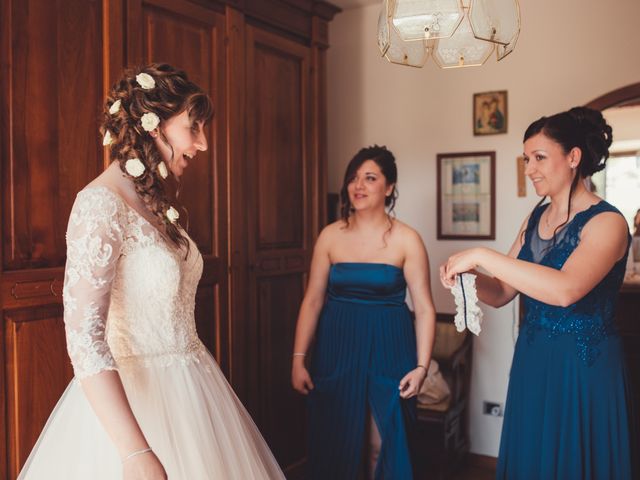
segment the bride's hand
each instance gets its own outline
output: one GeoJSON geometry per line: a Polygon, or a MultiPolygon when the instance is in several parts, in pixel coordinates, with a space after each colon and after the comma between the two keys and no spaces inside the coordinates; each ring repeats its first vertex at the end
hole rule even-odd
{"type": "Polygon", "coordinates": [[[310,375],[308,371],[302,362],[294,362],[292,369],[291,379],[293,388],[300,393],[305,395],[309,393],[310,390],[313,390],[314,386],[310,375]]]}
{"type": "Polygon", "coordinates": [[[152,452],[137,455],[125,461],[123,465],[123,480],[167,480],[167,475],[162,465],[156,455],[152,452]]]}

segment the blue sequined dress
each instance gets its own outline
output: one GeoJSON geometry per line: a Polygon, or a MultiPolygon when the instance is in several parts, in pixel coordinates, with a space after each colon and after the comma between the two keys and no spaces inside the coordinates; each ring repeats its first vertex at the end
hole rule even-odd
{"type": "MultiPolygon", "coordinates": [[[[621,342],[613,324],[615,304],[624,275],[626,254],[594,289],[577,302],[567,307],[552,306],[522,295],[525,315],[515,349],[509,384],[496,478],[514,480],[631,480],[630,436],[627,405],[629,396],[621,342]]],[[[560,270],[579,242],[581,230],[590,219],[602,212],[619,212],[604,200],[575,216],[559,233],[555,243],[540,238],[538,232],[539,219],[547,205],[539,206],[531,215],[525,235],[525,241],[518,258],[560,270]]]]}
{"type": "Polygon", "coordinates": [[[311,372],[315,388],[310,392],[308,401],[309,421],[309,476],[315,480],[355,480],[362,465],[365,436],[365,422],[369,408],[381,435],[382,444],[375,473],[375,479],[406,480],[413,478],[407,433],[415,417],[415,399],[405,400],[399,396],[398,385],[403,376],[416,367],[416,341],[413,319],[405,303],[406,285],[402,269],[392,265],[376,263],[337,263],[331,266],[325,304],[319,320],[311,372]]]}

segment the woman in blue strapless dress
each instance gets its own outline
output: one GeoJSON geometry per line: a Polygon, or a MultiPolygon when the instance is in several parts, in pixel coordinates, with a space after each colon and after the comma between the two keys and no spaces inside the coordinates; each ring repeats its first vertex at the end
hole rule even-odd
{"type": "Polygon", "coordinates": [[[412,479],[409,437],[415,414],[415,398],[426,376],[434,338],[435,312],[431,296],[427,253],[420,237],[414,230],[388,215],[395,204],[397,173],[394,156],[384,147],[375,146],[360,150],[348,165],[342,190],[342,219],[328,226],[321,232],[314,249],[308,286],[300,309],[293,356],[292,383],[296,390],[308,396],[309,428],[309,475],[312,479],[353,480],[366,470],[367,479],[412,479]],[[415,311],[415,320],[404,302],[408,286],[415,311]],[[309,374],[304,360],[315,336],[315,341],[309,374]],[[365,456],[367,435],[370,454],[365,456]]]}
{"type": "Polygon", "coordinates": [[[627,224],[618,210],[589,191],[582,180],[604,167],[613,133],[599,111],[578,107],[565,112],[540,119],[530,125],[524,136],[525,172],[533,182],[536,193],[551,200],[548,204],[539,203],[523,226],[508,256],[483,248],[467,250],[451,257],[441,269],[442,282],[448,285],[458,273],[481,267],[494,276],[479,275],[477,279],[478,298],[495,307],[504,305],[521,292],[525,315],[515,349],[509,384],[496,478],[514,480],[628,480],[633,478],[627,380],[621,342],[614,325],[614,307],[623,278],[630,239],[627,224]]]}

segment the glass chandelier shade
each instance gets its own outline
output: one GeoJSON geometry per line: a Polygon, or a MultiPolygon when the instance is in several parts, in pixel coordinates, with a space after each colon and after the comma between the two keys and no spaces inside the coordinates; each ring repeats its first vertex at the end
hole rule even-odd
{"type": "Polygon", "coordinates": [[[462,23],[451,37],[439,40],[433,52],[433,56],[436,63],[442,68],[449,68],[473,66],[480,66],[486,61],[494,50],[495,44],[491,42],[480,40],[476,38],[466,15],[462,23]]]}
{"type": "Polygon", "coordinates": [[[381,54],[391,62],[403,65],[418,67],[423,66],[431,53],[436,63],[442,68],[451,68],[483,65],[493,51],[497,50],[497,59],[501,60],[514,50],[520,30],[520,13],[518,0],[383,0],[382,7],[378,20],[378,46],[381,54]]]}
{"type": "Polygon", "coordinates": [[[469,14],[469,18],[472,29],[476,38],[504,45],[507,45],[519,31],[519,10],[517,4],[514,0],[473,0],[470,7],[469,14]]]}
{"type": "Polygon", "coordinates": [[[392,23],[403,41],[415,41],[450,37],[463,19],[463,10],[459,0],[395,0],[395,6],[392,17],[392,23]]]}
{"type": "Polygon", "coordinates": [[[383,0],[383,7],[380,13],[378,27],[378,44],[380,52],[390,62],[402,65],[416,67],[421,67],[426,63],[429,53],[429,48],[425,40],[408,42],[403,41],[400,36],[398,31],[393,27],[390,21],[391,15],[391,3],[394,0],[383,0]]]}

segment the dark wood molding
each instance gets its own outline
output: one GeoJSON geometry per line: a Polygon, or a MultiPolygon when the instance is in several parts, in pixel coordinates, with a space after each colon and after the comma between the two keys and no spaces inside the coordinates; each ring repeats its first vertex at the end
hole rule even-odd
{"type": "Polygon", "coordinates": [[[246,145],[245,131],[246,127],[246,64],[244,60],[246,47],[246,24],[244,14],[238,9],[227,6],[225,15],[226,27],[227,56],[225,65],[227,89],[226,109],[227,153],[226,159],[230,185],[229,208],[229,251],[228,256],[229,266],[228,271],[229,293],[229,348],[231,349],[229,379],[239,398],[246,402],[249,396],[248,389],[247,369],[244,349],[247,344],[248,326],[248,308],[246,296],[246,287],[248,283],[247,222],[245,195],[247,191],[245,167],[246,145]]]}
{"type": "Polygon", "coordinates": [[[490,456],[477,454],[473,453],[468,453],[468,462],[470,466],[479,467],[485,469],[490,469],[495,470],[497,467],[497,457],[490,456]]]}
{"type": "MultiPolygon", "coordinates": [[[[280,34],[299,41],[310,42],[313,35],[311,21],[316,17],[328,22],[333,19],[336,14],[341,12],[341,9],[326,1],[308,0],[216,0],[216,3],[222,4],[239,12],[250,22],[268,30],[273,27],[280,34]]],[[[195,0],[201,3],[207,0],[195,0]]]]}
{"type": "Polygon", "coordinates": [[[619,106],[624,106],[631,102],[637,103],[640,99],[640,82],[631,84],[609,92],[587,103],[585,106],[591,108],[598,110],[604,110],[608,108],[619,106]]]}
{"type": "MultiPolygon", "coordinates": [[[[3,187],[0,192],[0,219],[10,216],[10,189],[3,186],[9,185],[9,160],[11,152],[11,145],[13,144],[12,131],[11,99],[13,98],[11,75],[13,63],[12,32],[12,4],[8,1],[1,1],[0,6],[0,183],[3,187]]],[[[0,281],[4,267],[4,261],[3,256],[5,248],[5,244],[11,242],[11,235],[2,228],[4,222],[0,221],[0,281]]],[[[4,437],[0,442],[0,475],[6,473],[6,467],[3,462],[6,457],[4,453],[4,437]]]]}
{"type": "Polygon", "coordinates": [[[319,17],[327,21],[331,21],[334,17],[338,13],[342,12],[342,9],[328,2],[322,1],[314,2],[313,9],[313,13],[319,17]]]}

